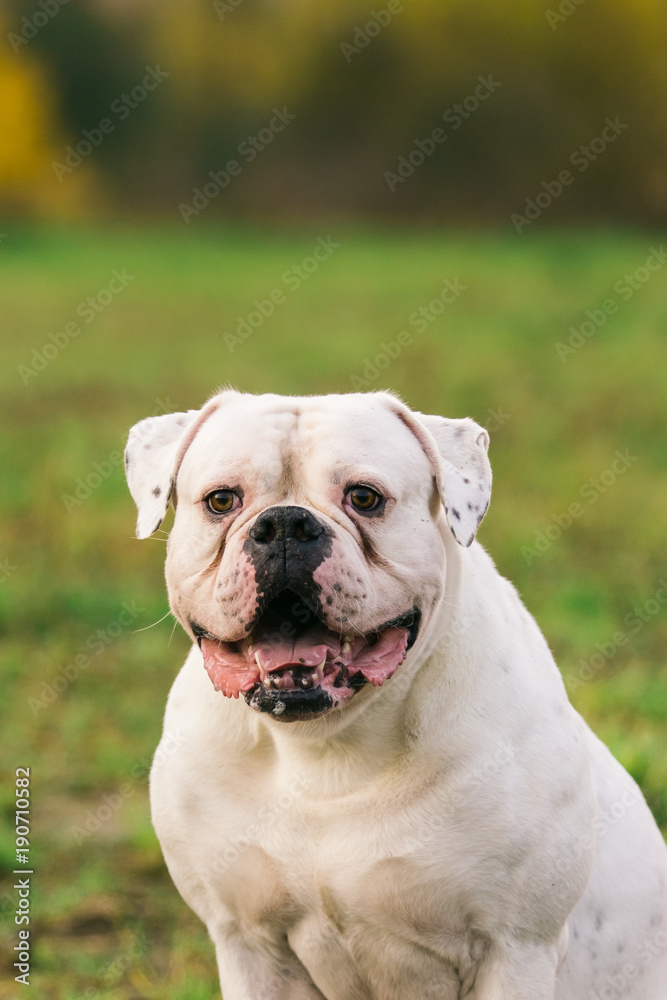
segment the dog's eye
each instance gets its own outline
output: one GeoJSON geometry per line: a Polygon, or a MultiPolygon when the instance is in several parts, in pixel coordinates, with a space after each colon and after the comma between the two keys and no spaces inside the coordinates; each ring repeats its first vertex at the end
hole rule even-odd
{"type": "Polygon", "coordinates": [[[357,510],[361,512],[368,512],[378,508],[381,504],[383,500],[382,495],[372,488],[361,485],[349,487],[346,494],[352,506],[357,510]]]}
{"type": "Polygon", "coordinates": [[[235,507],[240,505],[240,498],[234,491],[226,489],[222,489],[211,492],[205,499],[208,507],[214,514],[226,514],[233,510],[235,507]]]}

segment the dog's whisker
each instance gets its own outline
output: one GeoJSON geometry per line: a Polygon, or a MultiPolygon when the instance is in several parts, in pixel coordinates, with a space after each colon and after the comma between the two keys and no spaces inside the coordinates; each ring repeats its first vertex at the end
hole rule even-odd
{"type": "Polygon", "coordinates": [[[166,619],[169,615],[173,615],[173,612],[169,609],[165,615],[161,618],[155,622],[150,625],[141,628],[133,630],[134,633],[144,631],[149,629],[160,623],[166,619]]]}

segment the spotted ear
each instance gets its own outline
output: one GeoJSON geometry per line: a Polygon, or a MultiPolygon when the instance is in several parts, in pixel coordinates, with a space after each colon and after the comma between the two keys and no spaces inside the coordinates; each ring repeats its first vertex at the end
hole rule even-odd
{"type": "Polygon", "coordinates": [[[436,478],[447,521],[454,537],[461,546],[468,547],[472,543],[489,504],[491,492],[492,476],[488,455],[489,433],[472,419],[448,419],[440,416],[415,413],[414,415],[435,441],[439,458],[440,474],[436,478]]]}
{"type": "Polygon", "coordinates": [[[125,462],[126,476],[130,492],[138,508],[136,534],[139,539],[147,538],[155,532],[165,517],[174,486],[177,467],[177,458],[201,410],[174,413],[146,418],[131,428],[125,452],[125,462]]]}

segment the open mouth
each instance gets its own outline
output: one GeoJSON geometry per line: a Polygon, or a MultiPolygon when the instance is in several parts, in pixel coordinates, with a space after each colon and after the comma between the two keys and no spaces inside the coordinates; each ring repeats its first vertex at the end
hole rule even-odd
{"type": "Polygon", "coordinates": [[[215,688],[228,697],[238,697],[241,693],[250,707],[284,719],[312,718],[332,708],[343,706],[364,684],[381,685],[391,677],[416,639],[421,613],[415,608],[363,635],[333,631],[292,591],[286,590],[267,605],[248,637],[236,642],[224,642],[193,621],[191,627],[202,652],[206,669],[215,688]]]}

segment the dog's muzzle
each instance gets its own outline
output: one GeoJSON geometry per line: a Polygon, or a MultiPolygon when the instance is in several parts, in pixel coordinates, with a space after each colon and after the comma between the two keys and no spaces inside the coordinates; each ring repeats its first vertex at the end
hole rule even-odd
{"type": "Polygon", "coordinates": [[[351,632],[343,634],[329,628],[321,616],[313,614],[294,591],[286,590],[268,605],[247,638],[236,642],[224,642],[192,621],[191,628],[199,643],[207,670],[215,688],[230,698],[242,695],[250,707],[285,721],[313,718],[333,708],[343,707],[363,685],[380,686],[391,678],[417,637],[421,613],[415,608],[364,634],[351,632]]]}
{"type": "Polygon", "coordinates": [[[261,513],[249,530],[243,549],[254,564],[257,594],[257,613],[248,637],[235,642],[225,642],[192,620],[191,628],[200,645],[207,671],[216,689],[233,698],[243,694],[248,706],[286,721],[313,718],[348,702],[365,683],[380,685],[392,676],[416,638],[421,613],[416,607],[362,635],[353,630],[342,632],[328,626],[320,599],[321,589],[312,575],[333,550],[332,533],[309,511],[299,506],[275,506],[261,513]]]}

